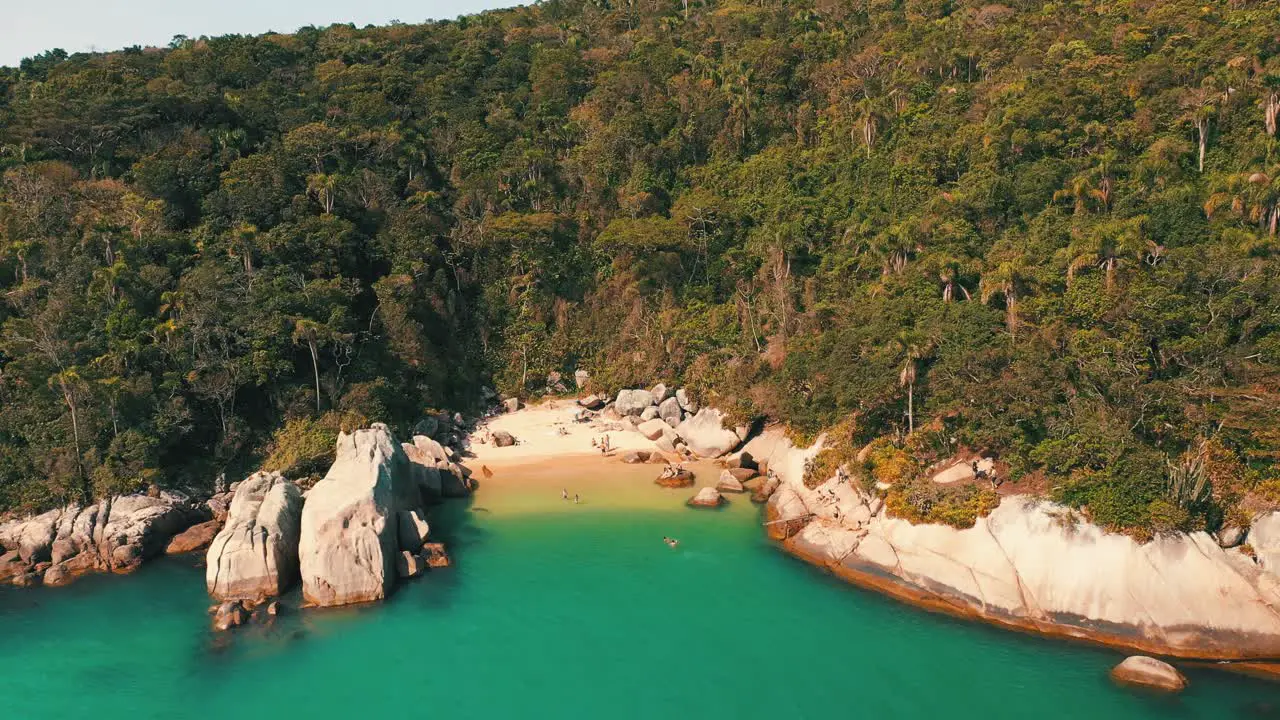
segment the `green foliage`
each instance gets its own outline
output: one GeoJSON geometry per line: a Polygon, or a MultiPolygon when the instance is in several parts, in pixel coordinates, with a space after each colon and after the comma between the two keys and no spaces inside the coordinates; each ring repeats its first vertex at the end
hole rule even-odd
{"type": "Polygon", "coordinates": [[[314,478],[324,474],[334,460],[336,439],[339,432],[354,430],[367,422],[364,418],[353,413],[328,412],[316,418],[307,417],[291,419],[275,432],[268,447],[268,453],[262,464],[263,470],[279,472],[292,479],[314,478]]]}
{"type": "Polygon", "coordinates": [[[1229,2],[1085,5],[866,3],[607,3],[561,0],[447,22],[186,40],[157,51],[38,56],[0,74],[0,509],[38,507],[155,482],[195,485],[252,468],[258,459],[313,424],[337,411],[407,425],[426,407],[467,408],[483,384],[520,395],[543,388],[547,372],[588,368],[602,390],[666,380],[742,418],[775,417],[810,437],[851,417],[831,463],[874,438],[896,438],[873,454],[866,477],[906,483],[925,464],[961,447],[997,454],[1013,476],[1046,477],[1056,497],[1110,526],[1135,530],[1208,526],[1252,508],[1280,459],[1280,157],[1267,109],[1280,68],[1270,4],[1229,2]],[[1205,455],[1210,499],[1170,502],[1164,456],[1178,456],[1207,437],[1225,452],[1205,455]]]}
{"type": "Polygon", "coordinates": [[[978,519],[988,514],[999,505],[999,496],[989,488],[980,485],[968,484],[953,487],[938,485],[927,478],[919,477],[893,486],[885,495],[886,508],[892,516],[906,519],[914,523],[931,523],[942,524],[961,529],[973,527],[978,519]]]}

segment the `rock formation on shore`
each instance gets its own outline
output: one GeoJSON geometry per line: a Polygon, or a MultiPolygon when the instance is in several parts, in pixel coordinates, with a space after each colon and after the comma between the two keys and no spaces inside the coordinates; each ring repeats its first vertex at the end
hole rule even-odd
{"type": "Polygon", "coordinates": [[[161,491],[156,493],[117,496],[87,506],[71,505],[35,516],[0,524],[0,545],[5,551],[0,558],[0,580],[22,585],[41,584],[62,585],[87,572],[130,572],[145,560],[163,553],[171,538],[194,523],[208,519],[207,511],[197,506],[181,493],[161,491]]]}
{"type": "Polygon", "coordinates": [[[790,552],[851,581],[932,609],[1054,635],[1077,637],[1174,657],[1215,659],[1280,658],[1280,575],[1236,549],[1225,550],[1207,533],[1166,535],[1144,544],[1090,524],[1068,508],[1023,496],[1006,496],[996,510],[964,531],[943,525],[918,525],[886,516],[880,499],[836,476],[811,489],[803,484],[804,462],[821,448],[798,449],[775,431],[754,440],[745,448],[776,470],[781,482],[767,505],[767,532],[790,552]]]}
{"type": "Polygon", "coordinates": [[[303,500],[299,488],[278,473],[258,472],[241,483],[230,506],[226,524],[211,543],[207,554],[206,583],[210,595],[223,601],[261,598],[280,595],[296,582],[299,571],[298,551],[303,500]]]}

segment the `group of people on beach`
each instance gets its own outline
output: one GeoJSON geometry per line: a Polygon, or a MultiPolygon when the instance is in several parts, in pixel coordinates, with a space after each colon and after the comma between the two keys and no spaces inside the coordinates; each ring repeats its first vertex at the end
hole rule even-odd
{"type": "Polygon", "coordinates": [[[592,438],[592,447],[600,450],[602,456],[607,455],[612,449],[608,433],[599,438],[592,438]]]}
{"type": "Polygon", "coordinates": [[[674,477],[685,471],[685,462],[672,463],[668,462],[664,468],[660,476],[660,479],[664,479],[674,477]]]}
{"type": "MultiPolygon", "coordinates": [[[[580,496],[577,492],[573,496],[573,504],[580,504],[580,496]]],[[[568,501],[569,495],[566,489],[562,489],[562,500],[568,501]]]]}

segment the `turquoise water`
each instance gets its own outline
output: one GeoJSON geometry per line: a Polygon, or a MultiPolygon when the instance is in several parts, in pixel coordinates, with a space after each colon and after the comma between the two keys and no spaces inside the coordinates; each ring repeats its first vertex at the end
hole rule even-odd
{"type": "Polygon", "coordinates": [[[549,503],[543,508],[487,506],[483,491],[473,508],[455,507],[450,522],[435,521],[451,541],[456,566],[410,583],[386,603],[352,610],[289,612],[269,628],[259,626],[217,636],[209,632],[202,572],[191,559],[157,561],[130,577],[93,577],[59,590],[0,590],[0,718],[226,718],[235,720],[344,717],[555,718],[1089,718],[1280,718],[1280,686],[1209,671],[1191,672],[1192,689],[1175,699],[1112,687],[1106,672],[1120,655],[940,618],[847,586],[775,550],[763,539],[756,510],[742,497],[722,512],[686,510],[675,493],[646,509],[549,503]],[[660,541],[665,534],[681,538],[674,552],[660,541]]]}

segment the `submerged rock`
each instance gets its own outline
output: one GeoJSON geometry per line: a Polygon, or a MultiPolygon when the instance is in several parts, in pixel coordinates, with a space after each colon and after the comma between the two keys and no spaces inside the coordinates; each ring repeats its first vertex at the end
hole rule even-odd
{"type": "Polygon", "coordinates": [[[299,487],[276,472],[257,472],[242,482],[230,506],[227,523],[211,542],[206,558],[206,585],[211,596],[224,600],[250,599],[280,595],[295,583],[299,574],[299,544],[303,501],[299,487]]]}
{"type": "Polygon", "coordinates": [[[423,545],[422,556],[427,566],[431,568],[440,568],[447,567],[452,563],[443,543],[427,543],[423,545]]]}
{"type": "Polygon", "coordinates": [[[1188,684],[1187,679],[1175,668],[1169,664],[1148,656],[1130,656],[1113,668],[1110,674],[1114,681],[1122,684],[1140,686],[1168,692],[1178,692],[1186,688],[1188,684]]]}
{"type": "Polygon", "coordinates": [[[239,600],[234,600],[220,603],[214,611],[213,628],[217,631],[222,632],[244,624],[250,617],[249,609],[239,600]]]}

